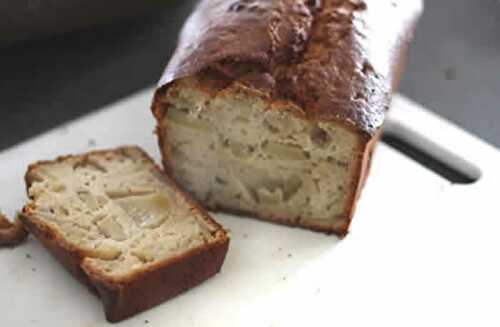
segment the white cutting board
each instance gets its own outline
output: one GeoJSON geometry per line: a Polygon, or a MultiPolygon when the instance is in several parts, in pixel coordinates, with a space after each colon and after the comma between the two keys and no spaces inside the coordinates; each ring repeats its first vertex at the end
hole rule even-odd
{"type": "MultiPolygon", "coordinates": [[[[252,326],[270,327],[287,326],[500,326],[500,217],[498,213],[500,171],[500,153],[492,147],[403,98],[396,97],[388,129],[412,131],[434,140],[430,150],[443,155],[442,149],[450,149],[481,171],[481,180],[471,185],[454,185],[384,144],[377,149],[370,178],[363,194],[349,236],[341,241],[334,237],[253,220],[217,214],[216,219],[231,231],[230,251],[220,274],[182,295],[120,324],[124,326],[215,326],[219,327],[252,326]]],[[[35,240],[31,238],[27,243],[15,249],[0,250],[0,326],[81,327],[107,326],[100,302],[61,268],[35,240]]],[[[25,199],[23,176],[27,164],[38,159],[51,159],[58,155],[128,144],[138,144],[158,159],[159,155],[153,130],[154,123],[148,109],[153,90],[146,90],[121,102],[0,153],[0,204],[5,212],[11,215],[22,206],[25,199]]],[[[460,161],[448,154],[454,164],[460,161]]],[[[475,169],[461,163],[468,170],[475,169]]]]}

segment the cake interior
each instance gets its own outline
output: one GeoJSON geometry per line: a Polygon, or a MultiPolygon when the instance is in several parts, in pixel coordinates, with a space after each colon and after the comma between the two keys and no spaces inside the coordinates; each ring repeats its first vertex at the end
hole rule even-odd
{"type": "Polygon", "coordinates": [[[187,251],[214,241],[217,233],[216,228],[212,225],[180,195],[168,185],[150,160],[143,156],[141,151],[133,147],[119,150],[66,158],[62,160],[40,164],[29,170],[27,178],[32,182],[28,192],[33,201],[27,205],[29,216],[54,230],[71,245],[81,249],[86,257],[86,262],[105,276],[116,278],[124,277],[134,271],[181,254],[187,251]]]}
{"type": "Polygon", "coordinates": [[[345,223],[346,215],[352,203],[361,161],[359,136],[338,123],[316,123],[299,116],[302,109],[287,101],[272,103],[240,83],[235,82],[223,88],[215,88],[210,81],[189,77],[177,81],[169,88],[161,102],[165,112],[159,128],[167,168],[178,183],[196,198],[210,208],[251,214],[281,222],[311,227],[330,229],[345,223]]]}

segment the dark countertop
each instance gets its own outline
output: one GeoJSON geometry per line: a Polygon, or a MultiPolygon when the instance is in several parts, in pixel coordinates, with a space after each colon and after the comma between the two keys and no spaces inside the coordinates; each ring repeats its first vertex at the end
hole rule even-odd
{"type": "Polygon", "coordinates": [[[399,90],[404,94],[500,148],[500,145],[500,81],[500,0],[427,0],[425,13],[418,29],[404,77],[399,90]]]}
{"type": "MultiPolygon", "coordinates": [[[[0,106],[2,114],[0,121],[0,150],[67,121],[111,103],[136,91],[155,84],[175,46],[178,31],[196,1],[183,1],[164,9],[161,13],[148,14],[136,19],[88,30],[0,49],[0,106]]],[[[406,71],[400,89],[402,93],[500,147],[500,128],[496,126],[500,120],[500,26],[500,2],[496,0],[432,0],[426,2],[426,12],[418,30],[406,71]]]]}

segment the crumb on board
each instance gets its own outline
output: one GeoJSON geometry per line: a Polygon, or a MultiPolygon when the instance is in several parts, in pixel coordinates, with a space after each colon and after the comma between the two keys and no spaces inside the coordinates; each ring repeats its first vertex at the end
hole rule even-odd
{"type": "Polygon", "coordinates": [[[446,80],[450,81],[458,79],[457,78],[457,70],[453,67],[448,67],[448,68],[444,70],[444,72],[446,80]]]}
{"type": "Polygon", "coordinates": [[[31,254],[27,253],[26,252],[25,256],[27,259],[31,259],[31,254]]]}
{"type": "Polygon", "coordinates": [[[92,138],[88,139],[88,145],[89,147],[93,147],[96,146],[96,140],[92,138]]]}
{"type": "Polygon", "coordinates": [[[7,247],[12,247],[17,245],[23,242],[27,238],[28,234],[23,225],[18,215],[13,223],[9,221],[6,216],[0,213],[0,247],[4,246],[7,247]]]}

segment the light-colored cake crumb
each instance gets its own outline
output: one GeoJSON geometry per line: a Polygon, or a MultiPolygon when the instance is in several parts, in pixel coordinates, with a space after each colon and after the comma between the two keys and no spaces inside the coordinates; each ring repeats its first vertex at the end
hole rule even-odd
{"type": "Polygon", "coordinates": [[[146,266],[178,255],[214,240],[212,233],[215,229],[182,196],[168,185],[152,163],[135,148],[126,148],[120,151],[96,153],[85,156],[70,157],[60,160],[36,165],[29,172],[27,178],[32,181],[28,195],[34,200],[28,206],[31,217],[35,217],[55,230],[71,245],[82,249],[92,267],[107,276],[117,277],[124,276],[132,271],[142,269],[146,266]]]}

